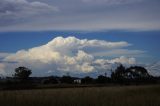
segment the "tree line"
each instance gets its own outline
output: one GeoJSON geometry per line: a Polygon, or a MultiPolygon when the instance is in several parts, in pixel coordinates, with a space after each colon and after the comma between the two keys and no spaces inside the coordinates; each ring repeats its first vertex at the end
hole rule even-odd
{"type": "Polygon", "coordinates": [[[42,77],[30,77],[31,73],[32,75],[32,70],[28,68],[24,67],[19,67],[15,69],[15,75],[14,73],[13,77],[9,77],[2,81],[0,81],[0,86],[3,85],[7,85],[11,86],[12,85],[14,86],[18,84],[19,85],[29,85],[31,88],[31,85],[40,84],[78,84],[122,84],[126,85],[149,84],[159,83],[160,79],[160,77],[155,77],[149,74],[147,70],[144,67],[140,66],[132,66],[128,68],[124,67],[121,63],[114,71],[113,70],[110,77],[109,78],[106,74],[97,76],[97,78],[93,78],[89,76],[82,78],[73,77],[68,74],[61,77],[56,76],[42,77]]]}

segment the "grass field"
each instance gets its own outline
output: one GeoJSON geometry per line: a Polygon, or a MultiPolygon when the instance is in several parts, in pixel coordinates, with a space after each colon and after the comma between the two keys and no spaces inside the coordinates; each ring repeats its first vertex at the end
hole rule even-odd
{"type": "Polygon", "coordinates": [[[68,88],[50,89],[30,90],[4,91],[0,91],[0,106],[160,106],[160,86],[158,85],[153,85],[148,86],[131,86],[115,87],[98,87],[78,88],[68,88]]]}

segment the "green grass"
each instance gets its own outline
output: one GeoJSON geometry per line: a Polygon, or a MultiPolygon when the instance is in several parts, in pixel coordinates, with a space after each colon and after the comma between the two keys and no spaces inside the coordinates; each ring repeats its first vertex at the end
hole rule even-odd
{"type": "Polygon", "coordinates": [[[160,106],[160,86],[158,85],[151,85],[149,86],[133,86],[113,87],[99,87],[79,88],[72,88],[54,89],[50,89],[30,90],[4,91],[0,91],[0,106],[160,106]]]}

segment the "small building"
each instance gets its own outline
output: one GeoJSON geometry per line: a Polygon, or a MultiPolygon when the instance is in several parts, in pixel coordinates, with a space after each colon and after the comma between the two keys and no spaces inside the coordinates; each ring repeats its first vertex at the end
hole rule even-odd
{"type": "Polygon", "coordinates": [[[76,84],[81,84],[81,79],[75,79],[74,82],[76,84]]]}

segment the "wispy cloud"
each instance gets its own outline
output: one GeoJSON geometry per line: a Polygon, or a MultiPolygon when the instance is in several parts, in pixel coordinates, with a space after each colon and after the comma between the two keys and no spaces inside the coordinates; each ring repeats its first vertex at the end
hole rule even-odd
{"type": "Polygon", "coordinates": [[[4,53],[0,52],[0,59],[8,56],[13,53],[4,53]]]}
{"type": "Polygon", "coordinates": [[[118,56],[122,56],[123,55],[128,56],[141,57],[142,56],[143,58],[145,52],[146,54],[146,51],[139,50],[135,50],[121,49],[115,49],[111,50],[104,50],[100,52],[93,52],[93,55],[96,56],[113,56],[111,57],[118,56]]]}
{"type": "Polygon", "coordinates": [[[97,3],[101,4],[106,3],[108,5],[119,5],[123,4],[134,3],[144,1],[142,0],[81,0],[86,3],[90,3],[97,4],[97,3]]]}

